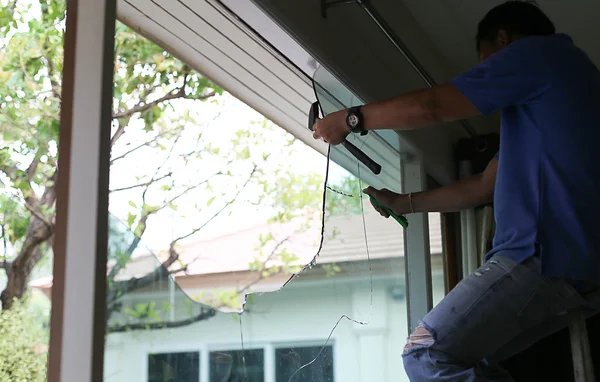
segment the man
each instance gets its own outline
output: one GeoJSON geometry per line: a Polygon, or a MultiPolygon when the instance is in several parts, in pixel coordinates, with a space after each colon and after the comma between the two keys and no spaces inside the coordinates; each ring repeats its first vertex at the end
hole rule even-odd
{"type": "Polygon", "coordinates": [[[497,363],[568,324],[566,312],[589,305],[585,297],[600,284],[600,174],[598,168],[600,161],[600,72],[566,34],[555,34],[554,25],[536,5],[530,2],[509,1],[492,9],[479,23],[476,41],[481,63],[444,85],[403,95],[391,100],[330,114],[316,124],[314,136],[337,145],[351,132],[381,129],[410,129],[482,115],[487,116],[500,108],[502,115],[500,150],[484,172],[446,187],[407,196],[370,188],[365,191],[398,214],[414,212],[448,212],[476,206],[494,199],[497,228],[492,249],[481,268],[461,282],[425,317],[407,342],[403,356],[406,372],[413,381],[505,381],[513,379],[497,363]]]}

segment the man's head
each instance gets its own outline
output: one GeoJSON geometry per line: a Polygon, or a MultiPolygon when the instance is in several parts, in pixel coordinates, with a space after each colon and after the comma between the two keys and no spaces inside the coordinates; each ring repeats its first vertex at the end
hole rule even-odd
{"type": "Polygon", "coordinates": [[[507,1],[489,11],[479,23],[476,38],[477,49],[481,62],[492,54],[504,48],[514,41],[524,37],[535,36],[551,35],[555,33],[555,28],[552,22],[541,10],[534,1],[507,1]]]}

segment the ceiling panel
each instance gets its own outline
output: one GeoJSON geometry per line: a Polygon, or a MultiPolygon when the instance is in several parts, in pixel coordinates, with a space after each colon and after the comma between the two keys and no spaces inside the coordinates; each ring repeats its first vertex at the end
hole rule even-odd
{"type": "Polygon", "coordinates": [[[307,112],[315,98],[310,79],[302,71],[290,64],[271,47],[261,41],[236,20],[235,16],[216,6],[210,1],[166,0],[120,0],[118,4],[118,18],[134,30],[158,44],[218,84],[236,97],[260,112],[268,118],[320,152],[325,154],[327,147],[323,142],[314,140],[306,127],[307,112]]]}
{"type": "MultiPolygon", "coordinates": [[[[313,140],[306,128],[306,112],[315,97],[308,77],[316,66],[312,59],[324,65],[362,99],[369,101],[382,100],[427,86],[359,5],[353,4],[331,9],[326,19],[321,17],[320,0],[222,0],[134,0],[119,0],[119,18],[142,34],[150,38],[295,135],[306,143],[324,153],[327,146],[313,140]],[[295,66],[288,63],[295,60],[295,66]]],[[[488,10],[501,1],[455,0],[370,0],[374,6],[421,64],[439,84],[477,63],[474,45],[474,36],[477,23],[488,10]]],[[[600,65],[600,49],[596,47],[600,32],[596,19],[600,12],[600,0],[540,0],[542,7],[556,23],[558,31],[568,33],[600,65]]],[[[420,150],[425,162],[426,171],[443,185],[454,179],[455,169],[452,145],[467,134],[460,124],[456,123],[401,133],[404,137],[420,150]]],[[[470,122],[480,134],[500,131],[497,115],[489,119],[475,118],[470,122]]]]}
{"type": "MultiPolygon", "coordinates": [[[[497,0],[484,1],[472,0],[402,0],[415,19],[423,28],[429,39],[444,56],[450,67],[456,72],[464,70],[477,63],[474,39],[476,32],[477,24],[492,7],[505,2],[497,0]]],[[[600,66],[600,49],[597,42],[600,37],[600,26],[597,19],[600,14],[600,1],[594,0],[538,0],[539,5],[555,24],[558,33],[567,33],[573,37],[576,44],[586,51],[596,64],[600,66]]],[[[381,2],[377,0],[373,0],[374,5],[381,2]]]]}
{"type": "MultiPolygon", "coordinates": [[[[358,5],[352,4],[331,9],[327,19],[321,17],[320,0],[253,0],[256,4],[300,42],[319,62],[323,64],[363,100],[372,101],[387,99],[406,92],[426,87],[425,83],[369,17],[358,5]]],[[[396,32],[419,60],[432,65],[425,66],[433,78],[439,83],[450,79],[455,73],[450,69],[440,51],[435,48],[407,8],[399,1],[381,0],[372,2],[385,17],[387,22],[393,25],[396,32]]],[[[467,136],[466,131],[457,123],[431,128],[402,132],[403,137],[419,148],[424,159],[426,171],[443,185],[454,179],[455,167],[452,145],[460,138],[467,136]]],[[[497,125],[479,119],[473,123],[481,134],[496,129],[497,125]]]]}
{"type": "MultiPolygon", "coordinates": [[[[321,17],[320,0],[252,0],[266,13],[283,27],[315,57],[363,99],[369,101],[381,100],[426,86],[358,4],[350,4],[330,9],[326,19],[321,17]]],[[[418,60],[438,83],[446,81],[462,71],[477,63],[474,40],[477,24],[489,9],[504,1],[456,0],[371,0],[370,4],[377,10],[418,60]]],[[[576,43],[585,50],[596,63],[600,66],[600,50],[597,46],[600,34],[597,18],[600,13],[600,0],[539,0],[540,5],[555,23],[558,31],[572,35],[576,43]]],[[[422,152],[428,173],[441,183],[447,183],[454,171],[452,144],[466,134],[458,124],[450,124],[420,130],[403,132],[403,136],[413,142],[422,152]]],[[[499,119],[497,114],[488,119],[476,118],[470,121],[475,127],[478,133],[499,132],[499,119]]]]}

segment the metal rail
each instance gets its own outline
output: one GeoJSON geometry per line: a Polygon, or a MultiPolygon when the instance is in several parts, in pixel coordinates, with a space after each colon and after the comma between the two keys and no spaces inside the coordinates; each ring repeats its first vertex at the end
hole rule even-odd
{"type": "MultiPolygon", "coordinates": [[[[388,39],[401,54],[415,71],[429,87],[433,87],[437,85],[435,80],[419,62],[413,54],[396,34],[385,20],[372,5],[370,0],[321,0],[322,17],[327,18],[327,8],[354,3],[359,5],[375,23],[388,39]]],[[[466,120],[461,120],[460,123],[462,126],[471,137],[477,136],[476,130],[466,120]]]]}

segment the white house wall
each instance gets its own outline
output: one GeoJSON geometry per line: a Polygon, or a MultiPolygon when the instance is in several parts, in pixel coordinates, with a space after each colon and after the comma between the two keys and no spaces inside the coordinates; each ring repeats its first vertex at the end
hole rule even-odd
{"type": "MultiPolygon", "coordinates": [[[[335,381],[351,382],[368,381],[407,381],[402,367],[401,354],[407,335],[406,309],[405,300],[393,301],[390,290],[393,285],[403,285],[402,278],[374,280],[371,307],[370,283],[368,278],[348,284],[342,281],[326,288],[321,284],[307,284],[286,288],[278,293],[269,293],[259,296],[242,317],[245,348],[282,346],[323,345],[339,318],[344,314],[369,324],[360,325],[343,318],[333,333],[330,340],[334,350],[334,371],[335,381]]],[[[147,382],[147,354],[167,352],[201,351],[201,382],[208,382],[208,352],[212,350],[231,350],[240,349],[240,323],[230,314],[219,314],[211,319],[181,328],[157,331],[145,331],[108,335],[106,351],[105,376],[108,382],[147,382]]],[[[439,273],[433,277],[435,294],[439,299],[444,293],[443,279],[439,273]]],[[[267,372],[265,382],[275,382],[273,372],[267,372]]],[[[265,362],[270,359],[265,352],[265,362]]]]}

